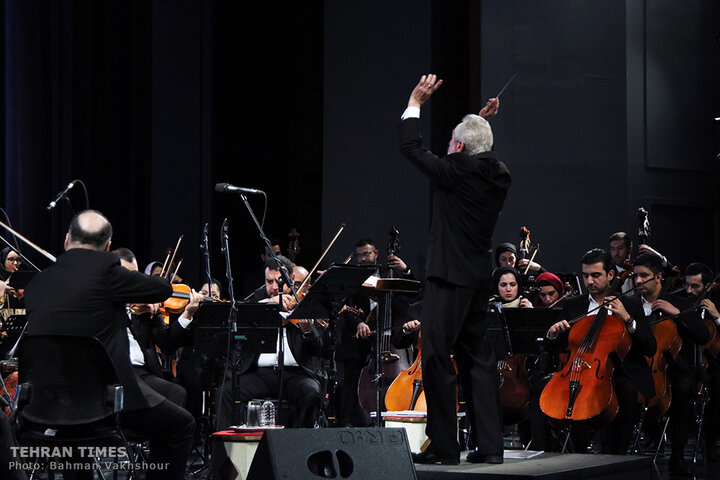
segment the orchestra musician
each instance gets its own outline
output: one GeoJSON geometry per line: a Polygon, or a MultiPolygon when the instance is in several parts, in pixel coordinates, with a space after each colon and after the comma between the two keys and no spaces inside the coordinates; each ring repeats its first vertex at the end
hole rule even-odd
{"type": "MultiPolygon", "coordinates": [[[[168,380],[171,373],[164,373],[157,354],[158,347],[163,354],[170,355],[186,342],[186,337],[190,334],[187,330],[203,296],[192,289],[188,305],[178,319],[166,326],[157,304],[143,305],[136,305],[128,310],[130,317],[130,323],[128,327],[128,338],[130,346],[130,356],[134,371],[145,383],[171,401],[184,408],[186,407],[187,391],[180,385],[168,380]]],[[[120,258],[122,266],[131,271],[138,271],[138,264],[134,253],[126,248],[119,248],[112,251],[120,258]]]]}
{"type": "MultiPolygon", "coordinates": [[[[613,454],[625,454],[630,444],[634,425],[638,419],[637,396],[638,390],[646,399],[654,396],[655,390],[650,368],[645,356],[651,357],[655,352],[657,345],[639,299],[627,296],[620,298],[608,297],[610,287],[616,273],[612,257],[604,250],[595,248],[587,252],[581,260],[582,275],[588,294],[569,298],[564,301],[561,321],[551,326],[547,334],[548,350],[558,353],[567,349],[568,335],[571,326],[567,320],[587,314],[596,314],[598,306],[606,302],[608,313],[622,320],[632,340],[632,346],[622,362],[616,362],[612,381],[619,404],[619,410],[614,420],[604,429],[601,449],[602,453],[613,454]]],[[[581,435],[575,438],[576,453],[584,453],[587,447],[581,435]]]]}
{"type": "Polygon", "coordinates": [[[634,285],[632,278],[626,272],[632,272],[632,263],[630,259],[633,248],[633,244],[631,236],[625,232],[615,232],[609,238],[609,252],[615,265],[617,274],[626,276],[621,287],[621,292],[624,293],[632,289],[634,285]]]}
{"type": "Polygon", "coordinates": [[[510,174],[506,166],[494,158],[492,130],[486,119],[497,113],[499,100],[492,98],[478,115],[466,115],[453,131],[446,156],[440,158],[422,146],[420,131],[420,108],[443,83],[434,74],[423,75],[411,94],[400,124],[400,151],[409,161],[431,180],[435,188],[432,203],[432,219],[426,269],[426,277],[421,324],[423,381],[428,409],[426,432],[430,440],[429,446],[421,454],[412,454],[416,463],[458,464],[460,453],[457,437],[456,416],[456,386],[459,381],[467,402],[476,448],[466,457],[469,462],[503,463],[503,437],[496,358],[487,337],[487,307],[491,289],[491,249],[492,234],[511,182],[510,174]],[[451,351],[457,364],[457,375],[451,356],[451,351]]]}
{"type": "Polygon", "coordinates": [[[532,304],[528,298],[523,298],[520,294],[519,272],[510,266],[498,267],[493,272],[493,285],[494,295],[489,301],[499,300],[503,308],[533,308],[532,304]]]}
{"type": "MultiPolygon", "coordinates": [[[[321,383],[325,376],[322,366],[323,336],[322,327],[309,320],[298,320],[297,324],[286,323],[282,329],[284,346],[283,371],[283,397],[291,402],[291,411],[288,426],[302,428],[313,428],[318,420],[321,404],[321,383]]],[[[237,377],[234,382],[231,370],[224,380],[217,423],[219,429],[242,423],[233,417],[233,402],[245,403],[255,398],[277,398],[280,390],[280,373],[277,352],[260,354],[243,348],[235,360],[232,369],[237,377]]],[[[282,292],[278,284],[281,274],[280,268],[285,268],[290,276],[290,280],[294,281],[292,261],[278,254],[279,266],[271,256],[266,262],[265,273],[265,286],[268,297],[262,301],[272,303],[280,303],[284,310],[291,306],[293,298],[289,287],[284,284],[282,292]]]]}
{"type": "MultiPolygon", "coordinates": [[[[694,421],[693,398],[697,393],[703,370],[699,348],[710,340],[710,334],[701,320],[697,311],[688,310],[689,302],[664,290],[663,285],[666,281],[662,258],[652,253],[643,253],[636,257],[633,267],[637,289],[645,313],[649,316],[653,313],[675,316],[674,320],[682,341],[682,346],[678,355],[669,364],[667,371],[671,386],[672,398],[669,410],[670,422],[668,428],[668,434],[672,447],[669,465],[670,473],[691,474],[690,466],[684,458],[684,449],[687,443],[689,430],[694,421]]],[[[646,422],[646,432],[652,434],[655,426],[646,422]]]]}
{"type": "Polygon", "coordinates": [[[535,280],[535,286],[537,289],[537,293],[535,298],[533,301],[533,306],[541,308],[548,308],[557,304],[560,299],[565,295],[565,288],[561,279],[556,275],[550,272],[542,272],[535,280]]]}
{"type": "Polygon", "coordinates": [[[6,284],[11,273],[19,269],[20,264],[22,263],[22,259],[15,250],[8,246],[0,251],[0,299],[5,296],[6,284]]]}
{"type": "Polygon", "coordinates": [[[495,257],[496,267],[508,266],[513,267],[520,271],[523,271],[527,268],[529,272],[537,273],[546,271],[540,264],[527,258],[522,259],[518,259],[518,254],[517,249],[514,244],[507,242],[498,245],[495,250],[495,257]]]}
{"type": "MultiPolygon", "coordinates": [[[[28,315],[27,335],[60,335],[64,334],[96,337],[104,344],[124,387],[125,406],[120,416],[121,425],[149,438],[151,463],[168,465],[166,470],[150,470],[146,478],[184,479],[186,462],[193,441],[194,419],[188,412],[170,401],[151,388],[134,373],[129,355],[126,304],[131,303],[151,304],[165,301],[173,291],[165,279],[147,276],[123,268],[117,255],[109,253],[113,226],[102,214],[93,210],[86,210],[74,215],[65,239],[65,253],[58,257],[57,263],[37,274],[27,286],[25,296],[28,315]]],[[[72,382],[72,377],[57,381],[72,382]]],[[[92,475],[91,471],[81,472],[92,475]]]]}
{"type": "MultiPolygon", "coordinates": [[[[358,388],[362,370],[368,363],[372,347],[370,339],[371,331],[368,319],[376,314],[377,302],[364,294],[358,293],[348,300],[347,306],[352,308],[345,309],[338,318],[339,330],[338,340],[339,344],[335,354],[338,367],[338,386],[335,401],[338,424],[343,427],[366,426],[370,424],[370,416],[362,407],[359,400],[358,388]]],[[[377,264],[379,252],[374,241],[368,238],[361,238],[356,242],[353,252],[352,263],[358,265],[378,265],[376,273],[379,277],[389,277],[389,269],[393,269],[393,275],[399,275],[405,278],[413,279],[412,271],[403,260],[395,255],[388,256],[387,268],[377,264]]],[[[418,329],[418,323],[405,324],[405,333],[393,331],[392,342],[400,342],[403,346],[398,348],[410,347],[412,333],[418,329]]],[[[405,318],[409,308],[408,302],[394,294],[392,302],[392,317],[394,322],[401,318],[405,318]]]]}
{"type": "MultiPolygon", "coordinates": [[[[685,293],[693,305],[698,305],[701,309],[701,316],[712,322],[716,332],[720,325],[720,300],[713,284],[713,273],[711,267],[698,262],[690,263],[685,269],[684,274],[685,293]],[[704,290],[712,288],[712,293],[704,290]],[[701,296],[705,297],[697,304],[701,296]]],[[[718,458],[718,452],[716,446],[720,424],[720,358],[712,355],[710,351],[706,350],[705,355],[708,362],[707,369],[709,400],[705,410],[703,433],[705,442],[705,459],[709,462],[716,462],[718,458]]]]}

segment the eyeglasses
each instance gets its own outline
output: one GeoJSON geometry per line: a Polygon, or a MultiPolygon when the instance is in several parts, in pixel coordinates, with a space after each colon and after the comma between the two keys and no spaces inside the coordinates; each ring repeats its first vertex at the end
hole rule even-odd
{"type": "Polygon", "coordinates": [[[22,262],[21,258],[19,257],[10,257],[6,258],[7,261],[12,263],[21,264],[22,262]]]}
{"type": "Polygon", "coordinates": [[[376,253],[376,251],[366,251],[364,252],[360,252],[353,254],[357,257],[362,257],[364,258],[369,257],[376,253]]]}

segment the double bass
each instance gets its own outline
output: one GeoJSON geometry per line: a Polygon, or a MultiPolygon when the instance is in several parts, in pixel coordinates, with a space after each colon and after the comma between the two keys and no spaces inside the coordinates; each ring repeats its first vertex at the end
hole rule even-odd
{"type": "MultiPolygon", "coordinates": [[[[619,409],[619,404],[612,382],[612,376],[615,366],[611,353],[615,352],[620,359],[624,359],[630,349],[632,341],[623,321],[614,315],[608,315],[604,302],[595,314],[589,314],[570,321],[572,326],[568,334],[569,359],[561,371],[555,373],[545,387],[540,397],[540,408],[549,418],[551,422],[564,426],[571,422],[580,429],[592,430],[609,423],[615,418],[619,409]]],[[[613,296],[620,284],[620,280],[617,276],[612,282],[607,296],[613,296]]]]}
{"type": "MultiPolygon", "coordinates": [[[[369,364],[362,369],[358,387],[358,395],[361,406],[367,411],[372,412],[383,405],[383,398],[392,381],[399,375],[401,371],[410,367],[411,359],[406,349],[398,349],[393,346],[391,341],[392,323],[392,293],[386,293],[381,303],[380,314],[375,315],[375,329],[376,333],[369,364]]],[[[389,231],[390,239],[387,245],[387,257],[392,256],[399,252],[399,232],[394,226],[389,231]]],[[[393,273],[391,268],[388,276],[392,278],[393,273]]]]}

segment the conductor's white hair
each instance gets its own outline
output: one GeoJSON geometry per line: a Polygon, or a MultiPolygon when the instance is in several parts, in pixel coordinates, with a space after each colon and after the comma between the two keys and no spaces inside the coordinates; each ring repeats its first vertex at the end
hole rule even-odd
{"type": "Polygon", "coordinates": [[[493,145],[493,134],[489,123],[483,118],[475,114],[468,114],[463,119],[461,123],[456,126],[454,132],[455,136],[455,140],[463,143],[465,147],[464,152],[470,155],[474,155],[491,150],[493,145]]]}

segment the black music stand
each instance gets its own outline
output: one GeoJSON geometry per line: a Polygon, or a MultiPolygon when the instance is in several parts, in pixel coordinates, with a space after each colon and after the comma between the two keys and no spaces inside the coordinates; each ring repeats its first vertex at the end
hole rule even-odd
{"type": "MultiPolygon", "coordinates": [[[[279,313],[279,305],[271,303],[236,302],[237,316],[237,331],[231,340],[242,343],[242,347],[251,349],[259,353],[271,353],[275,351],[281,320],[279,313]]],[[[210,303],[201,304],[194,317],[194,322],[197,326],[194,347],[197,351],[210,355],[221,356],[226,354],[228,337],[230,333],[227,320],[230,314],[231,304],[227,302],[210,303]]]]}
{"type": "Polygon", "coordinates": [[[347,299],[354,295],[366,279],[376,271],[376,266],[348,265],[332,265],[320,275],[291,314],[290,319],[332,319],[347,299]]]}
{"type": "Polygon", "coordinates": [[[562,308],[508,308],[502,310],[509,332],[509,337],[512,348],[512,353],[539,353],[539,348],[538,339],[544,339],[550,327],[561,319],[562,308]]]}

